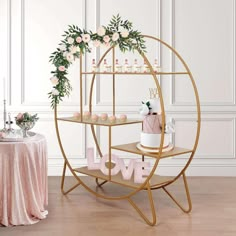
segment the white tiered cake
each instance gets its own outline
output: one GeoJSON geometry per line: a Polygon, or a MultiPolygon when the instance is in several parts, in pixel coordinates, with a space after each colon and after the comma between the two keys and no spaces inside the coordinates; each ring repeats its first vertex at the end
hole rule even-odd
{"type": "MultiPolygon", "coordinates": [[[[160,102],[158,98],[148,100],[146,103],[143,103],[142,108],[140,112],[144,117],[143,122],[143,129],[141,133],[140,142],[140,143],[137,148],[143,149],[146,151],[154,151],[158,152],[158,151],[160,147],[161,140],[162,124],[162,118],[160,106],[160,102]]],[[[169,150],[170,148],[169,142],[170,138],[170,134],[168,133],[164,133],[163,151],[165,149],[169,150]]]]}

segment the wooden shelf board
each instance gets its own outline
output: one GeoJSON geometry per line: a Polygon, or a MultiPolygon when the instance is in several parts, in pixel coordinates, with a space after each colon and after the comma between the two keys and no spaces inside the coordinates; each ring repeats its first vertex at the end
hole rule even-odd
{"type": "MultiPolygon", "coordinates": [[[[113,146],[111,148],[116,150],[123,151],[140,155],[142,155],[157,158],[159,154],[157,153],[150,153],[139,150],[136,146],[139,143],[137,142],[133,143],[125,144],[121,145],[113,146]]],[[[193,152],[192,151],[192,150],[184,148],[178,147],[174,147],[171,151],[165,152],[162,153],[160,158],[165,158],[180,155],[193,152]]]]}
{"type": "Polygon", "coordinates": [[[62,118],[57,118],[57,120],[71,122],[87,124],[93,125],[108,126],[117,126],[131,124],[142,123],[142,120],[128,119],[124,122],[119,121],[119,119],[116,120],[116,122],[112,123],[109,122],[109,120],[105,121],[100,120],[100,119],[96,122],[95,122],[90,119],[85,120],[81,121],[81,118],[69,117],[60,117],[62,118]]]}
{"type": "MultiPolygon", "coordinates": [[[[140,184],[134,183],[133,179],[133,175],[132,178],[129,180],[124,180],[120,172],[117,175],[111,176],[111,180],[109,180],[109,176],[108,175],[104,175],[100,170],[88,170],[88,168],[86,167],[82,167],[74,169],[75,172],[81,173],[92,177],[97,178],[104,180],[106,180],[113,183],[122,185],[128,187],[132,188],[137,189],[142,185],[140,184]]],[[[157,175],[153,175],[151,179],[150,178],[150,183],[151,187],[153,186],[157,187],[158,186],[162,186],[168,183],[174,179],[174,177],[161,176],[157,175]]]]}
{"type": "MultiPolygon", "coordinates": [[[[82,74],[98,74],[111,75],[115,74],[116,75],[152,75],[152,73],[148,72],[149,73],[135,72],[82,72],[82,74]]],[[[158,72],[154,74],[161,75],[170,75],[174,74],[176,75],[181,74],[179,75],[184,74],[188,74],[188,72],[158,72]]]]}

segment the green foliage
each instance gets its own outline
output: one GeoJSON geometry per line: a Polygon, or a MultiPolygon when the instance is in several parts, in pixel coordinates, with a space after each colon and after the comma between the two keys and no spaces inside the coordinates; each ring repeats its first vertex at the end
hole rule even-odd
{"type": "MultiPolygon", "coordinates": [[[[50,62],[57,68],[50,73],[58,79],[58,83],[53,86],[54,92],[49,92],[48,95],[51,100],[51,107],[54,108],[56,104],[59,104],[65,96],[69,96],[72,89],[70,82],[66,77],[68,68],[72,63],[74,59],[79,58],[80,53],[92,52],[87,41],[82,39],[85,34],[89,36],[92,41],[97,40],[102,44],[105,44],[104,37],[90,31],[86,31],[85,29],[81,29],[77,26],[73,25],[69,25],[67,29],[62,36],[64,38],[60,43],[58,48],[53,52],[49,58],[49,62],[50,62]],[[65,71],[59,70],[59,66],[64,66],[65,71]]],[[[110,22],[107,27],[103,26],[105,30],[105,35],[110,38],[109,42],[110,46],[114,46],[118,45],[122,52],[131,51],[137,50],[140,54],[144,53],[146,49],[145,42],[140,32],[136,30],[133,30],[131,21],[126,20],[122,20],[119,14],[117,16],[113,16],[110,22]],[[118,39],[113,41],[112,37],[114,33],[118,33],[119,35],[118,39]],[[127,37],[123,37],[121,33],[125,31],[129,31],[127,37]]]]}

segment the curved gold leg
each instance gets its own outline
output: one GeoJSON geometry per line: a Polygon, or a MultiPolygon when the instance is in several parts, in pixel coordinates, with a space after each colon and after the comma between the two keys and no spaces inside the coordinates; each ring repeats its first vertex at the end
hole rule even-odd
{"type": "Polygon", "coordinates": [[[100,184],[97,177],[95,180],[98,187],[100,187],[106,183],[109,181],[106,181],[106,180],[101,183],[100,184]]]}
{"type": "Polygon", "coordinates": [[[137,205],[131,198],[127,198],[129,202],[137,212],[143,219],[148,225],[153,226],[156,224],[156,213],[154,205],[154,203],[152,195],[152,191],[149,184],[148,184],[147,188],[148,196],[150,204],[151,211],[152,215],[152,219],[151,221],[146,217],[142,211],[137,205]]]}
{"type": "Polygon", "coordinates": [[[176,204],[183,212],[188,213],[192,210],[192,204],[190,195],[188,186],[187,181],[185,174],[184,172],[183,175],[182,173],[185,189],[186,195],[187,197],[188,207],[187,209],[182,206],[171,194],[165,187],[162,187],[163,189],[167,194],[176,204]]]}
{"type": "Polygon", "coordinates": [[[73,190],[78,186],[80,185],[80,182],[79,182],[69,189],[70,190],[65,191],[64,188],[65,177],[66,167],[67,165],[65,161],[64,163],[62,176],[61,183],[61,191],[63,195],[65,195],[72,191],[73,190]]]}

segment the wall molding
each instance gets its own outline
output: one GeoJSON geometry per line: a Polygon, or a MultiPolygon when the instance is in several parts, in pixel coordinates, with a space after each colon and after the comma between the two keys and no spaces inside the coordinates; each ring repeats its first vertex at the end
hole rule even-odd
{"type": "MultiPolygon", "coordinates": [[[[235,66],[233,66],[233,70],[232,83],[233,84],[232,89],[232,101],[230,102],[201,102],[201,106],[235,106],[236,104],[236,85],[235,81],[236,79],[235,66]]],[[[170,86],[170,105],[173,106],[184,106],[188,107],[191,106],[195,106],[195,103],[191,102],[177,102],[175,98],[175,79],[176,81],[175,75],[172,75],[170,86]]],[[[232,0],[233,4],[233,9],[232,7],[233,15],[233,60],[232,64],[235,65],[236,49],[236,38],[235,34],[236,28],[236,7],[235,0],[232,0]]],[[[172,47],[175,48],[175,6],[176,2],[173,0],[171,2],[171,13],[172,18],[171,23],[171,37],[172,47]]],[[[171,64],[172,71],[175,71],[175,57],[173,52],[172,55],[172,66],[171,64]]]]}

